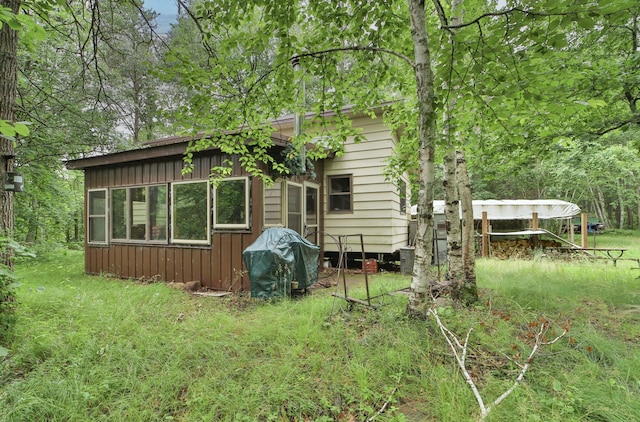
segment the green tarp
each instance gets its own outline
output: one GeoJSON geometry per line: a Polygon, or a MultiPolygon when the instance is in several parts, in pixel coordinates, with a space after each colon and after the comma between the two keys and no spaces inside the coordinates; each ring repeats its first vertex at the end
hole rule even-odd
{"type": "Polygon", "coordinates": [[[297,282],[297,289],[305,289],[318,281],[319,255],[320,248],[302,237],[296,232],[287,228],[267,228],[258,238],[255,242],[243,251],[243,258],[249,274],[251,285],[251,296],[258,298],[268,298],[288,296],[292,289],[292,282],[297,282]]]}

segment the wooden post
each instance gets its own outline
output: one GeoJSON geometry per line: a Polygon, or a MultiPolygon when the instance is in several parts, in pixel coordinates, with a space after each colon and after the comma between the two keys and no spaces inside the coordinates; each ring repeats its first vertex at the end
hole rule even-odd
{"type": "MultiPolygon", "coordinates": [[[[532,230],[537,231],[539,227],[538,214],[537,212],[533,212],[532,215],[532,230]]],[[[532,235],[533,248],[538,248],[539,244],[539,237],[537,234],[533,234],[535,235],[532,235]]]]}
{"type": "Polygon", "coordinates": [[[582,213],[581,216],[581,247],[583,248],[587,248],[588,246],[588,228],[587,213],[582,213]]]}
{"type": "Polygon", "coordinates": [[[489,242],[488,227],[488,223],[487,212],[483,210],[482,215],[482,257],[488,257],[489,255],[489,242]]]}

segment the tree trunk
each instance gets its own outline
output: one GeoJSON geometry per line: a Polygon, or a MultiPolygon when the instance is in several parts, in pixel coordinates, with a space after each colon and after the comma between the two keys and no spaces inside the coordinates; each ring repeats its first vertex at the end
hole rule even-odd
{"type": "MultiPolygon", "coordinates": [[[[460,212],[460,206],[458,190],[458,186],[456,178],[456,159],[455,152],[450,144],[450,151],[446,154],[444,162],[444,178],[443,182],[444,188],[445,208],[447,243],[447,270],[445,278],[451,294],[452,298],[457,299],[457,293],[464,283],[464,278],[462,254],[462,242],[460,212]]],[[[445,126],[448,127],[448,122],[445,122],[445,126]]]]}
{"type": "MultiPolygon", "coordinates": [[[[475,279],[475,264],[473,226],[473,215],[470,186],[463,152],[456,151],[457,147],[462,149],[464,141],[455,126],[455,117],[457,102],[456,94],[458,88],[449,84],[451,88],[443,122],[443,132],[448,150],[444,162],[444,182],[445,210],[447,225],[447,262],[446,285],[453,300],[467,304],[477,301],[477,291],[475,279]],[[462,207],[464,220],[460,216],[461,205],[460,200],[463,195],[467,197],[462,207]]],[[[463,0],[453,0],[451,4],[451,25],[455,26],[462,22],[463,8],[463,0]]],[[[452,49],[456,48],[455,31],[449,31],[448,36],[448,42],[452,49]]],[[[440,14],[442,24],[447,24],[442,10],[440,14]]],[[[456,63],[451,62],[451,67],[456,63]]]]}
{"type": "Polygon", "coordinates": [[[639,230],[640,228],[640,185],[636,185],[638,186],[637,191],[637,199],[638,197],[637,204],[637,210],[638,226],[639,230]]]}
{"type": "Polygon", "coordinates": [[[462,302],[468,305],[478,300],[475,266],[475,239],[474,220],[470,182],[466,165],[465,155],[464,151],[456,151],[456,177],[458,184],[458,190],[462,212],[462,262],[464,277],[464,283],[460,290],[458,299],[462,302]]]}
{"type": "Polygon", "coordinates": [[[606,205],[604,201],[604,196],[599,188],[590,187],[591,194],[593,199],[594,208],[597,216],[600,221],[607,227],[611,227],[610,223],[607,217],[606,210],[606,205]]]}
{"type": "Polygon", "coordinates": [[[411,316],[425,317],[428,306],[431,302],[429,295],[432,272],[431,263],[433,252],[433,230],[434,226],[433,215],[433,188],[435,180],[434,159],[434,146],[436,135],[436,123],[434,109],[434,82],[426,26],[426,17],[424,1],[418,0],[408,0],[412,38],[414,47],[414,70],[417,86],[417,95],[419,114],[418,118],[419,154],[419,168],[417,216],[417,235],[415,253],[414,269],[407,311],[411,316]]]}
{"type": "MultiPolygon", "coordinates": [[[[0,119],[13,123],[15,116],[17,85],[17,57],[18,33],[7,24],[3,24],[0,30],[0,119]]],[[[0,195],[0,236],[11,238],[13,233],[13,193],[1,190],[0,195]]],[[[14,154],[13,141],[0,136],[0,186],[4,185],[7,172],[12,171],[14,154]]],[[[21,2],[20,0],[0,0],[0,5],[10,9],[14,14],[18,14],[21,2]]],[[[2,262],[12,267],[12,261],[10,257],[4,256],[2,262]]]]}
{"type": "Polygon", "coordinates": [[[618,229],[622,230],[624,227],[624,216],[625,208],[623,196],[624,183],[624,179],[619,179],[617,189],[618,211],[618,229]]]}

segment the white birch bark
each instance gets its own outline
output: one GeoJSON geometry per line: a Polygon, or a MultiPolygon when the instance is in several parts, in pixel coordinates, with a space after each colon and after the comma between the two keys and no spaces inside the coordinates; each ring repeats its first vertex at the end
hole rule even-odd
{"type": "Polygon", "coordinates": [[[414,268],[410,294],[407,310],[410,315],[425,317],[430,301],[429,291],[433,272],[431,265],[433,249],[433,189],[435,177],[434,164],[434,144],[436,136],[436,123],[434,109],[434,81],[429,46],[429,40],[426,27],[426,14],[424,0],[408,0],[410,18],[411,32],[414,48],[414,70],[416,81],[419,113],[418,122],[419,150],[419,184],[417,211],[417,235],[414,262],[414,268]]]}

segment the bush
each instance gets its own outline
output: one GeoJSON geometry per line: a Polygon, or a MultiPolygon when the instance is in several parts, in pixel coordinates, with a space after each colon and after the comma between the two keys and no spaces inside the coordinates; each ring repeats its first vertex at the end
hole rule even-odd
{"type": "Polygon", "coordinates": [[[15,309],[16,301],[15,292],[13,287],[15,283],[12,272],[7,268],[0,268],[0,343],[6,342],[12,330],[12,328],[15,322],[15,309]]]}
{"type": "MultiPolygon", "coordinates": [[[[9,338],[15,323],[15,319],[16,297],[15,293],[16,279],[13,270],[4,263],[0,263],[0,343],[5,343],[9,338]]],[[[9,239],[0,238],[0,256],[5,260],[11,260],[15,257],[33,257],[34,255],[28,251],[18,243],[9,239]]]]}

